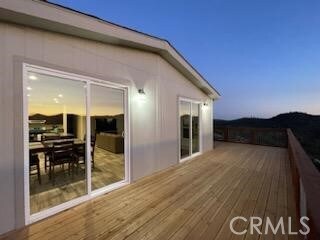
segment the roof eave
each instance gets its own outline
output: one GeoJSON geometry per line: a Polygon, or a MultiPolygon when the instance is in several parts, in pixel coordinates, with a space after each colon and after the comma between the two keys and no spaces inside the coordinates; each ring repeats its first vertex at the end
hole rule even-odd
{"type": "Polygon", "coordinates": [[[212,99],[218,99],[220,95],[211,85],[208,81],[201,76],[197,71],[168,41],[130,29],[95,18],[51,3],[40,1],[2,0],[0,3],[0,20],[11,22],[24,25],[75,36],[102,42],[134,48],[157,53],[171,64],[212,99]]]}

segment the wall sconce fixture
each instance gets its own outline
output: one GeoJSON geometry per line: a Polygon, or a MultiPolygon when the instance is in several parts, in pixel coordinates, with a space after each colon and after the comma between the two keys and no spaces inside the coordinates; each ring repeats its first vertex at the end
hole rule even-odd
{"type": "Polygon", "coordinates": [[[145,92],[143,88],[139,88],[141,89],[138,89],[138,93],[137,98],[139,102],[145,102],[146,100],[146,96],[145,92]]]}
{"type": "Polygon", "coordinates": [[[138,89],[138,93],[141,94],[145,95],[144,89],[142,88],[140,89],[138,89]]]}

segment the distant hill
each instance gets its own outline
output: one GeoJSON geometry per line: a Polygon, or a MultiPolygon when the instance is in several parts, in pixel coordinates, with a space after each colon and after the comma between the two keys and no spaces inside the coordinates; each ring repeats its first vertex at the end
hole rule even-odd
{"type": "Polygon", "coordinates": [[[46,122],[46,124],[50,124],[57,125],[62,124],[63,120],[63,114],[52,115],[48,116],[49,115],[37,114],[39,113],[32,115],[29,116],[30,121],[31,120],[45,120],[46,122]]]}
{"type": "Polygon", "coordinates": [[[227,126],[240,127],[273,128],[291,128],[295,135],[298,139],[306,151],[315,162],[318,167],[320,166],[320,115],[312,115],[304,113],[298,112],[291,112],[289,113],[284,113],[268,119],[254,118],[243,118],[235,120],[225,121],[227,120],[215,120],[214,122],[215,126],[227,126]]]}

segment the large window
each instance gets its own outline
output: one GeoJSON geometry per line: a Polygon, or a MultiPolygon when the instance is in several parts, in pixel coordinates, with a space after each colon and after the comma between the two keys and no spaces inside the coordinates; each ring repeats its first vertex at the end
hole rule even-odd
{"type": "Polygon", "coordinates": [[[26,67],[24,80],[25,88],[25,100],[27,104],[27,110],[25,118],[26,124],[25,134],[26,140],[25,147],[29,150],[25,159],[26,173],[28,174],[29,198],[26,205],[29,209],[30,215],[42,213],[45,215],[50,209],[62,207],[67,203],[92,194],[107,191],[109,186],[126,182],[125,136],[126,122],[125,100],[126,92],[125,88],[105,84],[97,83],[93,80],[62,73],[33,67],[26,67]]]}
{"type": "Polygon", "coordinates": [[[193,155],[200,151],[200,104],[196,102],[189,100],[179,100],[179,114],[180,136],[180,159],[184,159],[193,155]]]}

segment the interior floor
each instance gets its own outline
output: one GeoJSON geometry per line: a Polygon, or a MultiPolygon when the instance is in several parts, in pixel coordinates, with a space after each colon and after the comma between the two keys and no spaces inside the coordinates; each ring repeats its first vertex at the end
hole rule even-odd
{"type": "MultiPolygon", "coordinates": [[[[40,162],[41,184],[39,182],[36,174],[30,176],[30,210],[31,214],[50,208],[84,195],[86,194],[86,181],[85,164],[80,164],[78,169],[73,172],[75,174],[69,174],[67,163],[63,166],[55,166],[55,185],[49,178],[49,171],[45,172],[44,161],[44,154],[39,154],[40,162]]],[[[94,154],[94,166],[91,173],[92,179],[92,191],[119,181],[123,180],[125,176],[124,155],[122,154],[117,154],[110,152],[96,146],[94,154]]]]}

